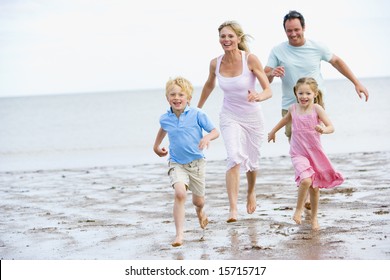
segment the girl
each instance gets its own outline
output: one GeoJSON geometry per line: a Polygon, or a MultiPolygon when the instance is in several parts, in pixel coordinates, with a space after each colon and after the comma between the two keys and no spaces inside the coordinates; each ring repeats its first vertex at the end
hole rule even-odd
{"type": "Polygon", "coordinates": [[[317,217],[319,198],[319,188],[332,188],[343,183],[344,180],[342,175],[334,170],[330,161],[324,152],[320,140],[320,134],[329,134],[334,132],[334,128],[323,107],[322,94],[315,79],[306,77],[299,79],[294,88],[294,93],[298,102],[290,106],[288,112],[276,126],[271,131],[268,135],[268,143],[272,140],[275,142],[275,136],[276,132],[292,120],[292,136],[290,144],[290,153],[293,166],[295,170],[295,180],[299,187],[297,204],[293,219],[297,224],[301,224],[301,217],[303,210],[306,196],[309,190],[310,195],[311,209],[311,222],[313,230],[319,230],[319,226],[317,217]]]}

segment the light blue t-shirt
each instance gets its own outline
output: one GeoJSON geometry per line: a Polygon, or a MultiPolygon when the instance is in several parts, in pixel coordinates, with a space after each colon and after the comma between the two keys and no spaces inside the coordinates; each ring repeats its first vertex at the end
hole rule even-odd
{"type": "Polygon", "coordinates": [[[169,147],[170,161],[182,164],[186,164],[200,158],[204,158],[204,154],[198,147],[200,141],[203,137],[203,129],[208,133],[215,128],[215,127],[209,118],[201,109],[187,106],[179,118],[172,112],[171,108],[164,114],[160,118],[160,124],[162,129],[168,133],[169,141],[169,147]]]}
{"type": "Polygon", "coordinates": [[[297,102],[293,89],[298,79],[302,77],[311,77],[315,79],[323,93],[325,91],[323,78],[321,74],[321,61],[329,62],[333,55],[328,48],[328,47],[321,43],[310,40],[306,40],[305,45],[298,47],[291,46],[287,41],[276,46],[272,49],[268,59],[267,66],[275,69],[278,66],[284,66],[285,70],[285,76],[281,78],[282,82],[282,108],[287,110],[290,106],[292,104],[297,102]]]}

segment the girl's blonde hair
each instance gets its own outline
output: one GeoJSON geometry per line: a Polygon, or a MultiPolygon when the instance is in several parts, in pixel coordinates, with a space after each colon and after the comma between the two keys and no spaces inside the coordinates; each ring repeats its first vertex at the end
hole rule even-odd
{"type": "Polygon", "coordinates": [[[318,87],[318,83],[317,82],[314,78],[308,77],[303,77],[299,79],[294,87],[294,93],[297,98],[296,92],[298,89],[298,87],[304,84],[308,84],[312,91],[317,93],[317,95],[314,99],[314,103],[316,103],[325,108],[323,99],[323,95],[321,91],[318,87]]]}
{"type": "Polygon", "coordinates": [[[225,27],[229,27],[234,31],[237,36],[237,37],[241,39],[240,43],[238,45],[239,50],[242,50],[248,52],[250,51],[247,42],[248,44],[248,38],[252,37],[251,36],[244,33],[242,27],[235,21],[225,21],[225,22],[221,24],[218,28],[218,32],[222,32],[220,31],[225,27]]]}
{"type": "Polygon", "coordinates": [[[171,77],[166,84],[166,96],[168,96],[169,90],[175,85],[179,86],[182,90],[183,92],[187,94],[187,97],[189,101],[192,97],[193,89],[191,82],[186,79],[182,77],[178,76],[178,77],[172,79],[171,77]]]}

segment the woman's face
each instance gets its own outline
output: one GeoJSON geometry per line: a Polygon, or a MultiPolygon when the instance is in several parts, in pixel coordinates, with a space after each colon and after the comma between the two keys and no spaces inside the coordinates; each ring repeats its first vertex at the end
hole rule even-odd
{"type": "Polygon", "coordinates": [[[226,51],[238,49],[238,44],[240,43],[240,39],[239,39],[234,31],[231,27],[227,26],[222,28],[219,34],[219,41],[223,49],[226,51]]]}

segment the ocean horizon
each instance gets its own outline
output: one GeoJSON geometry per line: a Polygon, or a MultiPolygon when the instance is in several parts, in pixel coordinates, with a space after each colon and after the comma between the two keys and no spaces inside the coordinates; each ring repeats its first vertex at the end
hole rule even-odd
{"type": "MultiPolygon", "coordinates": [[[[167,162],[168,158],[160,158],[151,150],[159,127],[159,116],[168,110],[169,105],[165,98],[165,89],[84,93],[7,97],[0,97],[0,171],[35,170],[145,164],[167,162]]],[[[325,106],[328,114],[335,127],[335,133],[328,135],[323,135],[321,139],[325,150],[329,155],[344,153],[386,151],[390,151],[390,128],[387,124],[390,114],[387,105],[390,100],[387,90],[390,86],[390,77],[360,79],[370,92],[369,102],[359,99],[351,82],[345,79],[326,80],[325,106]]],[[[271,84],[274,97],[261,103],[265,116],[267,133],[281,119],[281,87],[279,82],[271,84]]],[[[262,157],[289,156],[289,144],[282,130],[277,133],[276,143],[263,142],[262,157]]],[[[219,129],[219,114],[222,103],[223,94],[217,86],[203,108],[219,129]]],[[[226,156],[222,136],[211,143],[210,148],[204,152],[208,160],[224,160],[226,156]]],[[[196,107],[201,91],[201,87],[195,87],[191,105],[196,107]]],[[[164,144],[167,148],[169,144],[165,138],[164,144]]]]}

